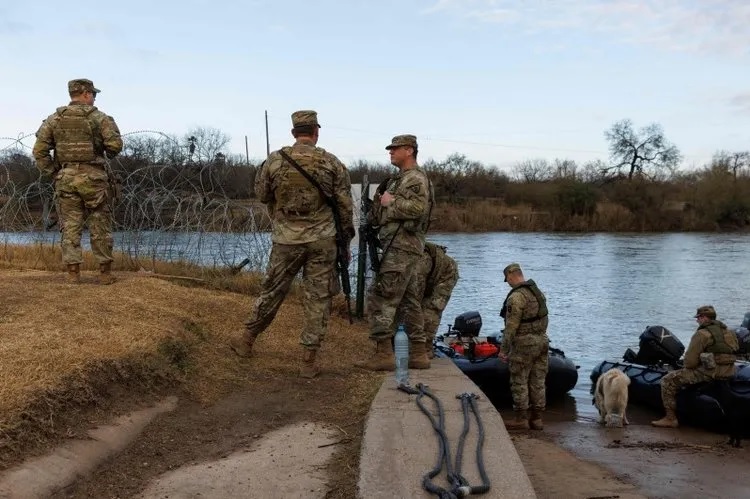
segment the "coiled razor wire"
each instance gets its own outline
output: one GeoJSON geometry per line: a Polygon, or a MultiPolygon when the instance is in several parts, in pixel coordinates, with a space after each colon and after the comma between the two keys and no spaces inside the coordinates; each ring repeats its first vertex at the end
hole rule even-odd
{"type": "MultiPolygon", "coordinates": [[[[157,261],[197,263],[206,266],[234,266],[243,261],[247,270],[264,270],[271,247],[270,232],[272,221],[265,206],[248,198],[252,192],[256,167],[226,156],[220,152],[223,143],[207,134],[201,140],[191,137],[185,146],[175,138],[159,131],[141,130],[124,134],[124,153],[109,161],[109,167],[122,181],[122,199],[114,208],[115,249],[124,253],[136,266],[157,261]]],[[[18,137],[0,137],[0,231],[6,242],[56,245],[60,238],[51,180],[41,175],[29,154],[35,134],[19,134],[18,137]]],[[[351,268],[350,275],[357,275],[351,268]]],[[[85,236],[82,244],[88,244],[85,236]]]]}

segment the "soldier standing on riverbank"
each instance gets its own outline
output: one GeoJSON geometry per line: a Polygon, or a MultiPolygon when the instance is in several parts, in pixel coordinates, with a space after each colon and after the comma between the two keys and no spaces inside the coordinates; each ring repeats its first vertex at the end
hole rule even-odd
{"type": "Polygon", "coordinates": [[[372,210],[368,216],[373,224],[379,227],[378,238],[383,251],[379,270],[368,292],[368,312],[370,319],[370,338],[375,342],[376,348],[374,353],[369,359],[357,362],[356,366],[372,370],[395,370],[393,347],[391,341],[393,334],[393,324],[400,309],[410,341],[409,358],[409,368],[428,369],[431,364],[426,351],[421,305],[422,294],[418,288],[415,271],[424,250],[425,238],[434,199],[431,183],[417,162],[418,146],[415,135],[399,135],[385,148],[389,151],[391,163],[399,169],[399,173],[388,181],[384,192],[374,196],[372,210]]]}
{"type": "Polygon", "coordinates": [[[292,113],[294,145],[272,152],[262,166],[255,180],[255,194],[267,207],[273,219],[272,249],[261,293],[256,301],[250,318],[231,344],[236,353],[243,357],[251,356],[255,340],[272,322],[298,272],[302,269],[302,280],[304,321],[300,342],[303,347],[300,377],[314,378],[319,372],[315,363],[318,351],[325,336],[330,313],[332,290],[337,252],[334,213],[319,190],[294,164],[312,177],[320,186],[326,195],[334,200],[341,222],[347,247],[354,234],[350,176],[343,163],[334,155],[317,146],[320,126],[315,111],[303,110],[292,113]]]}
{"type": "Polygon", "coordinates": [[[512,263],[504,268],[505,281],[512,287],[505,300],[500,314],[505,320],[501,351],[507,354],[515,419],[506,423],[506,429],[543,429],[542,414],[546,406],[546,377],[548,369],[549,340],[547,335],[548,315],[545,296],[533,280],[525,280],[519,263],[512,263]]]}
{"type": "Polygon", "coordinates": [[[71,102],[66,106],[60,107],[44,121],[37,132],[33,153],[38,168],[43,174],[52,177],[53,181],[62,237],[62,257],[67,269],[67,280],[72,283],[80,283],[80,266],[83,262],[81,242],[84,221],[88,218],[92,251],[99,265],[100,271],[98,283],[109,284],[115,280],[111,273],[113,257],[112,218],[113,180],[106,161],[121,152],[123,144],[119,130],[113,118],[100,111],[93,105],[99,91],[89,79],[74,79],[67,84],[71,102]]]}
{"type": "Polygon", "coordinates": [[[713,305],[698,307],[695,317],[699,325],[692,337],[684,356],[684,368],[667,373],[661,380],[661,395],[666,414],[663,418],[652,422],[652,426],[675,428],[679,426],[676,414],[676,393],[682,388],[689,385],[721,379],[729,379],[735,375],[735,367],[736,353],[739,348],[737,337],[734,332],[730,331],[724,323],[716,319],[717,315],[713,305]]]}

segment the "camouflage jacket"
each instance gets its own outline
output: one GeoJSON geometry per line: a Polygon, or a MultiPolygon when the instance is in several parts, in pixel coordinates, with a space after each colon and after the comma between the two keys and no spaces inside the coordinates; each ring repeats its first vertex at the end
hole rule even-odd
{"type": "MultiPolygon", "coordinates": [[[[279,151],[273,151],[263,165],[255,179],[255,192],[260,201],[266,204],[273,220],[272,240],[276,243],[293,245],[306,243],[334,237],[336,233],[332,210],[325,202],[317,188],[282,157],[279,151]]],[[[350,176],[345,166],[337,157],[305,139],[298,139],[294,145],[283,150],[320,184],[326,194],[333,197],[337,204],[342,227],[349,241],[354,236],[353,217],[350,176]]]]}
{"type": "Polygon", "coordinates": [[[425,291],[424,296],[429,297],[435,289],[441,289],[447,285],[452,289],[458,279],[458,270],[457,265],[454,259],[447,255],[445,247],[429,242],[425,242],[424,254],[428,256],[426,260],[427,266],[425,291]]]}
{"type": "Polygon", "coordinates": [[[728,351],[736,352],[740,347],[735,333],[731,331],[721,321],[713,320],[708,323],[699,327],[692,337],[684,356],[684,367],[690,369],[696,369],[716,378],[731,378],[735,373],[734,363],[737,356],[733,353],[714,353],[716,368],[708,370],[701,365],[700,354],[714,350],[718,343],[723,343],[722,347],[728,351]],[[719,342],[716,341],[715,335],[718,336],[719,342]]]}
{"type": "Polygon", "coordinates": [[[393,202],[387,207],[380,205],[380,193],[374,196],[372,210],[368,216],[372,224],[379,226],[378,237],[383,248],[392,247],[409,253],[421,255],[424,249],[425,237],[434,200],[434,194],[431,183],[422,169],[418,167],[402,171],[388,181],[386,191],[394,196],[393,202]]]}
{"type": "Polygon", "coordinates": [[[504,351],[508,352],[514,340],[518,337],[527,335],[546,336],[548,321],[546,302],[546,298],[533,280],[529,280],[514,287],[508,294],[504,303],[501,315],[505,320],[505,327],[502,340],[502,347],[504,351]],[[540,299],[536,297],[534,291],[538,291],[540,299]]]}
{"type": "Polygon", "coordinates": [[[36,141],[33,148],[33,155],[38,168],[42,173],[51,176],[62,167],[62,163],[82,163],[98,165],[104,165],[104,154],[111,158],[120,153],[123,147],[123,142],[118,127],[113,118],[100,111],[94,106],[71,102],[69,105],[60,107],[44,121],[36,133],[36,141]],[[87,126],[83,127],[76,123],[76,119],[87,126]],[[55,157],[50,154],[54,149],[55,157]]]}

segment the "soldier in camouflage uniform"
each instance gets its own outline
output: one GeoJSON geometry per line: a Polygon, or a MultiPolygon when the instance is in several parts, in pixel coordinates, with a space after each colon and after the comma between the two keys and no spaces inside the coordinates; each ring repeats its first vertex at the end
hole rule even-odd
{"type": "Polygon", "coordinates": [[[80,282],[80,265],[83,261],[80,241],[87,214],[92,251],[100,267],[99,283],[110,284],[115,280],[111,273],[113,243],[112,232],[112,199],[114,195],[106,161],[121,152],[123,144],[119,130],[113,118],[101,112],[93,104],[99,91],[89,79],[75,79],[68,83],[71,104],[60,107],[44,121],[37,132],[33,153],[37,166],[42,173],[53,178],[56,201],[62,234],[62,256],[67,268],[67,278],[71,283],[80,282]]]}
{"type": "Polygon", "coordinates": [[[383,249],[379,271],[368,291],[368,314],[370,318],[370,337],[377,346],[373,356],[355,364],[359,367],[374,370],[395,370],[395,365],[392,343],[393,331],[392,325],[396,319],[397,311],[401,310],[407,334],[410,340],[409,367],[417,369],[429,369],[430,362],[426,351],[421,304],[422,294],[415,276],[415,271],[424,250],[425,238],[434,197],[431,185],[425,173],[417,164],[418,145],[415,135],[400,135],[394,137],[386,149],[390,152],[391,163],[399,168],[399,173],[388,181],[384,192],[374,195],[372,211],[368,215],[370,222],[379,227],[378,238],[383,249]]]}
{"type": "Polygon", "coordinates": [[[447,255],[445,247],[427,241],[416,272],[417,286],[422,297],[421,304],[423,316],[423,328],[425,333],[428,356],[432,358],[432,346],[443,312],[446,307],[459,277],[456,260],[447,255]]]}
{"type": "MultiPolygon", "coordinates": [[[[255,339],[271,324],[295,277],[302,268],[302,278],[304,321],[301,336],[303,351],[300,376],[313,379],[319,372],[315,364],[316,356],[326,333],[330,310],[337,251],[335,239],[336,233],[333,212],[317,188],[277,151],[273,151],[263,164],[255,180],[255,194],[268,208],[273,220],[272,249],[262,289],[244,329],[232,343],[232,347],[241,357],[250,357],[255,339]]],[[[325,193],[335,199],[347,243],[351,240],[354,234],[350,177],[346,168],[336,156],[317,146],[320,126],[315,111],[303,110],[292,113],[294,145],[281,149],[320,184],[325,193]]]]}
{"type": "Polygon", "coordinates": [[[682,388],[689,385],[716,380],[732,378],[735,374],[735,353],[739,348],[738,340],[734,332],[730,331],[724,323],[716,319],[717,315],[714,306],[699,306],[695,317],[699,325],[692,337],[684,356],[684,368],[670,372],[663,377],[661,383],[661,395],[666,414],[663,418],[652,422],[653,426],[675,428],[679,426],[676,414],[676,393],[682,388]]]}
{"type": "Polygon", "coordinates": [[[507,429],[543,429],[542,415],[546,404],[546,391],[545,382],[548,369],[548,360],[549,340],[547,335],[548,315],[545,296],[533,280],[525,280],[520,265],[515,262],[504,268],[505,281],[512,287],[506,298],[500,315],[505,321],[501,349],[501,357],[507,355],[515,419],[505,424],[507,429]]]}

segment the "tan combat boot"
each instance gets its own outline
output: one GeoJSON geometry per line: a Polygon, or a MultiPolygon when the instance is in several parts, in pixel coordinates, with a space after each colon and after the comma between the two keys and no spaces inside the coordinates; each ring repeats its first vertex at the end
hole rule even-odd
{"type": "Polygon", "coordinates": [[[529,420],[530,428],[534,430],[543,430],[542,411],[536,410],[532,410],[531,415],[529,420]]]}
{"type": "Polygon", "coordinates": [[[408,367],[411,369],[430,369],[430,360],[427,354],[426,344],[423,342],[410,342],[409,359],[408,367]]]}
{"type": "Polygon", "coordinates": [[[80,283],[80,264],[68,264],[67,267],[66,281],[72,284],[76,284],[80,283]]]}
{"type": "Polygon", "coordinates": [[[299,375],[303,378],[311,379],[315,377],[319,374],[319,370],[315,363],[316,355],[318,350],[304,349],[302,357],[302,364],[299,375]]]}
{"type": "Polygon", "coordinates": [[[111,268],[112,262],[100,263],[100,272],[97,278],[97,284],[108,285],[113,283],[117,280],[111,272],[111,268]]]}
{"type": "Polygon", "coordinates": [[[655,421],[652,421],[651,424],[656,427],[669,428],[678,428],[679,426],[678,420],[676,416],[675,411],[671,409],[667,409],[665,417],[655,421]]]}
{"type": "Polygon", "coordinates": [[[529,430],[530,426],[529,425],[528,413],[524,410],[516,410],[514,419],[505,423],[506,429],[510,431],[515,430],[529,430]]]}
{"type": "Polygon", "coordinates": [[[241,331],[236,333],[236,334],[229,343],[230,348],[239,356],[244,358],[248,358],[252,356],[253,347],[257,336],[250,333],[246,328],[241,331]]]}
{"type": "Polygon", "coordinates": [[[383,339],[376,342],[376,349],[373,355],[369,359],[362,361],[357,361],[353,364],[357,367],[375,371],[395,371],[395,361],[393,347],[390,339],[383,339]]]}

